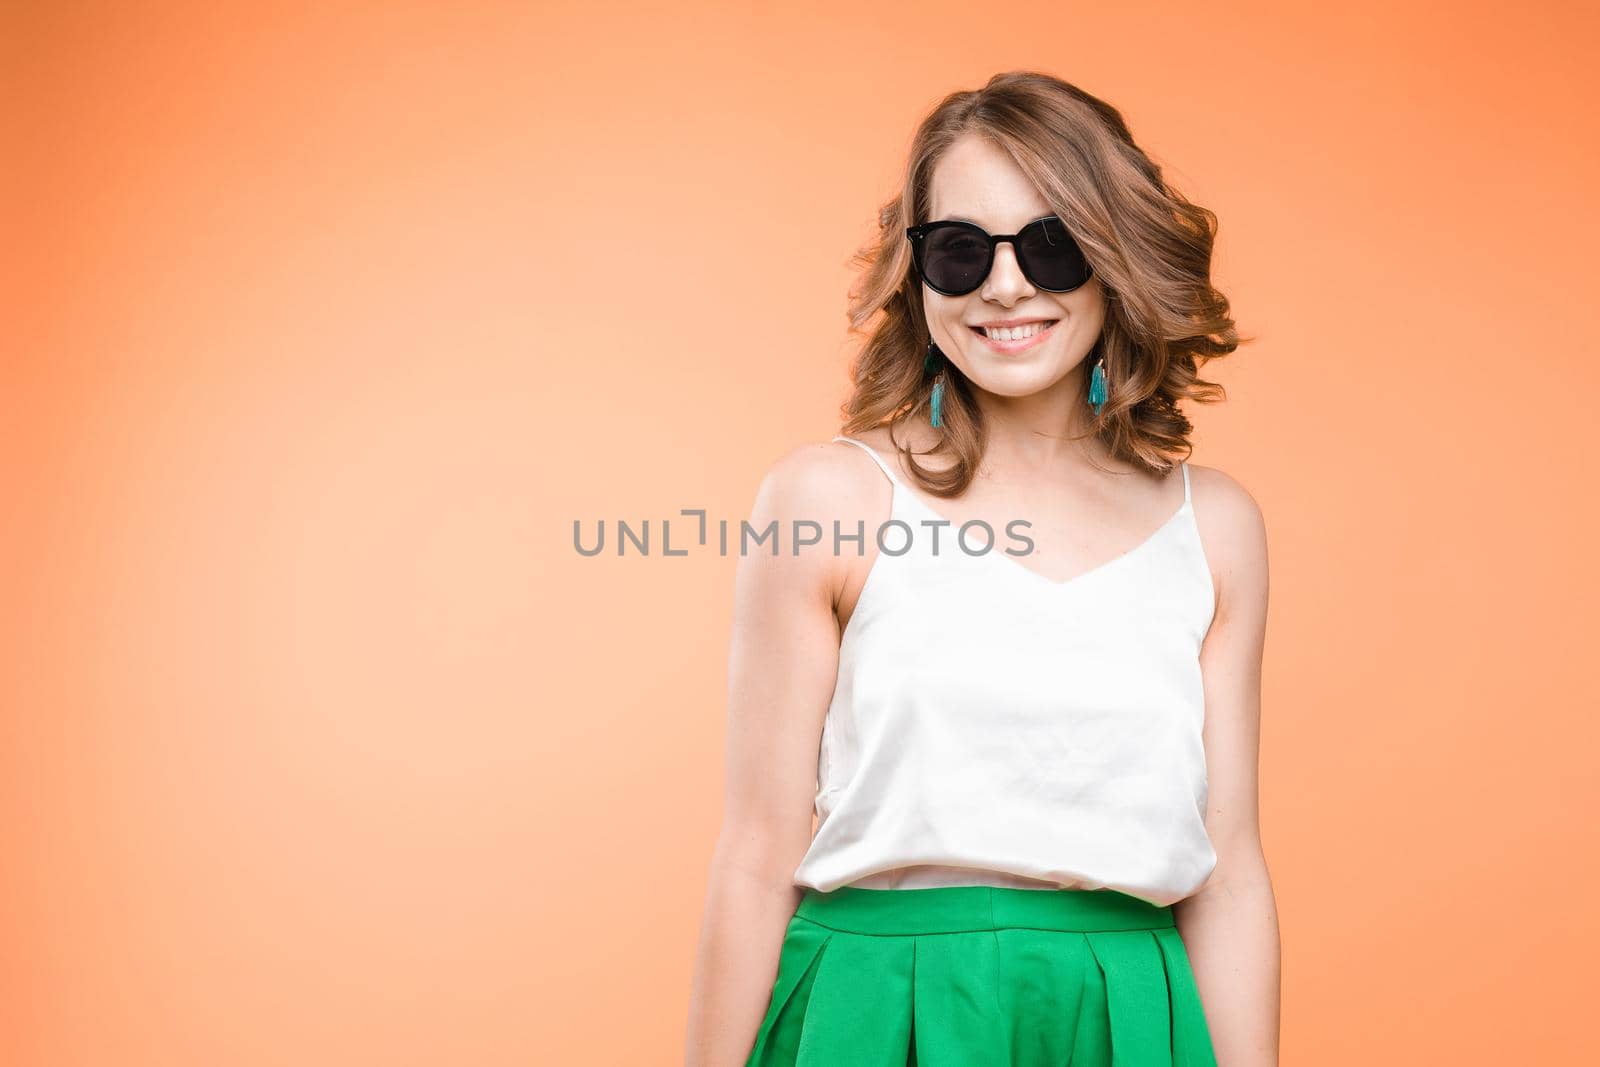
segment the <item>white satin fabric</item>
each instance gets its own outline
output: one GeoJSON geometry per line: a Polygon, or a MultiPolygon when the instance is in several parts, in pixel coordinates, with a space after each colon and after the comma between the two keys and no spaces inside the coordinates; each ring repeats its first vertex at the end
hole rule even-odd
{"type": "MultiPolygon", "coordinates": [[[[1204,825],[1207,785],[1202,730],[1204,706],[1198,653],[1214,612],[1214,589],[1194,516],[1186,463],[1183,504],[1158,530],[1129,551],[1064,583],[1047,579],[1004,552],[1018,543],[1002,528],[989,552],[970,556],[955,544],[955,528],[922,526],[945,521],[870,446],[852,437],[835,437],[867,451],[892,484],[891,517],[906,525],[888,529],[841,643],[838,679],[822,733],[815,807],[819,826],[792,882],[825,891],[842,886],[908,888],[957,885],[1114,889],[1163,906],[1200,889],[1217,861],[1204,825]]],[[[975,553],[984,539],[975,527],[965,542],[975,553]]]]}

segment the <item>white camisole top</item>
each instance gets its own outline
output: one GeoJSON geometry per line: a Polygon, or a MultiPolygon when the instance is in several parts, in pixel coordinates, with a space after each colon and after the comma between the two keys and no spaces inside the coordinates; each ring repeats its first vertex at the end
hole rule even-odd
{"type": "Polygon", "coordinates": [[[1172,904],[1202,887],[1217,863],[1204,823],[1208,787],[1202,733],[1204,702],[1198,654],[1214,613],[1214,588],[1194,516],[1187,463],[1183,465],[1184,502],[1157,531],[1126,553],[1065,581],[1049,579],[1011,558],[1007,530],[988,532],[976,526],[963,536],[907,486],[872,446],[841,436],[870,455],[892,484],[891,513],[881,537],[869,523],[865,535],[880,547],[841,641],[837,682],[822,730],[815,801],[818,828],[791,881],[824,892],[843,886],[902,888],[967,885],[1118,890],[1157,905],[1172,904]]]}

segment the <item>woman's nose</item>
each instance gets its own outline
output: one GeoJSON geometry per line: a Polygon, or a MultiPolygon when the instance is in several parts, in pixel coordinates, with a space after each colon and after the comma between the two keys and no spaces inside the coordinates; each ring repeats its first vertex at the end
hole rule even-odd
{"type": "Polygon", "coordinates": [[[1002,243],[995,249],[994,260],[985,285],[992,295],[1004,297],[1008,295],[1023,293],[1031,289],[1031,284],[1023,274],[1017,261],[1013,247],[1010,243],[1002,243]]]}

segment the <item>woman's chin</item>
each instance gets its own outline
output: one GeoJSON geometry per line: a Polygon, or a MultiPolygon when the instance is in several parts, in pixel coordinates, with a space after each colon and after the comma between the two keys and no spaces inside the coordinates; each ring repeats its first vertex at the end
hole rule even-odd
{"type": "Polygon", "coordinates": [[[1052,363],[1020,361],[1014,358],[986,359],[975,368],[976,373],[970,377],[973,384],[984,391],[998,396],[1013,397],[1029,396],[1047,390],[1056,385],[1070,372],[1071,368],[1060,368],[1052,363]]]}

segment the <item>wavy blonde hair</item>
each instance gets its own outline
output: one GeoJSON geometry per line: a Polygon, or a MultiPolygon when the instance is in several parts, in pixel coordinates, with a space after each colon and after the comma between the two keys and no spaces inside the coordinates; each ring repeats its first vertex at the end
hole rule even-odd
{"type": "MultiPolygon", "coordinates": [[[[1100,437],[1115,458],[1164,472],[1192,451],[1192,425],[1177,407],[1182,398],[1211,403],[1226,398],[1221,385],[1199,378],[1200,366],[1252,340],[1238,337],[1226,297],[1209,282],[1217,216],[1187,200],[1164,181],[1159,167],[1137,146],[1117,109],[1069,83],[1043,73],[1015,71],[995,74],[982,89],[951,93],[919,124],[899,190],[878,212],[879,232],[850,261],[863,272],[849,294],[850,333],[866,337],[852,368],[853,390],[842,408],[844,434],[900,421],[928,412],[933,379],[923,371],[928,340],[921,283],[914,272],[905,228],[927,219],[934,166],[953,142],[969,132],[984,136],[1012,158],[1075,237],[1104,289],[1105,325],[1084,366],[1104,355],[1109,398],[1087,434],[1100,437]]],[[[937,452],[950,451],[957,462],[941,472],[922,468],[907,447],[896,444],[917,482],[936,497],[959,496],[971,482],[985,448],[986,430],[967,380],[948,363],[937,452]]]]}

